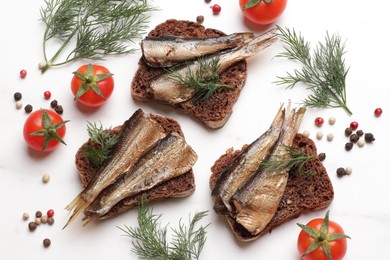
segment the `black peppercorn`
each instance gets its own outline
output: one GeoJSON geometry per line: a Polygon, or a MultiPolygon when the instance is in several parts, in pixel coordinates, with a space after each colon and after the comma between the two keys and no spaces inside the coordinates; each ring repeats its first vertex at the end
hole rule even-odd
{"type": "Polygon", "coordinates": [[[28,113],[32,112],[33,108],[32,105],[28,104],[29,105],[26,105],[24,109],[26,113],[28,113]]]}
{"type": "Polygon", "coordinates": [[[35,216],[38,218],[42,217],[42,212],[40,211],[36,211],[35,216]]]}
{"type": "Polygon", "coordinates": [[[28,227],[30,231],[34,231],[37,227],[37,224],[35,222],[31,221],[30,223],[29,221],[28,227]]]}
{"type": "Polygon", "coordinates": [[[337,169],[336,172],[338,177],[342,177],[346,175],[345,169],[342,167],[341,167],[337,169]]]}
{"type": "Polygon", "coordinates": [[[61,115],[63,112],[63,107],[61,105],[57,105],[54,110],[59,114],[61,115]]]}
{"type": "Polygon", "coordinates": [[[210,0],[205,0],[206,3],[210,3],[212,1],[210,0]]]}
{"type": "Polygon", "coordinates": [[[21,100],[22,98],[22,94],[20,92],[16,92],[15,94],[14,92],[14,100],[17,101],[21,100]]]}
{"type": "Polygon", "coordinates": [[[345,145],[345,149],[346,151],[350,151],[353,147],[353,143],[347,142],[345,145]]]}
{"type": "Polygon", "coordinates": [[[345,136],[349,137],[352,133],[353,132],[352,128],[348,127],[345,129],[345,136]]]}
{"type": "Polygon", "coordinates": [[[359,139],[359,136],[356,134],[352,134],[350,137],[350,141],[353,143],[357,143],[359,139]]]}
{"type": "Polygon", "coordinates": [[[196,17],[196,18],[197,23],[201,23],[200,24],[204,22],[204,16],[200,15],[196,17]]]}
{"type": "Polygon", "coordinates": [[[58,101],[57,100],[53,100],[50,102],[50,106],[53,108],[56,108],[58,105],[58,101]]]}
{"type": "Polygon", "coordinates": [[[364,137],[366,142],[369,143],[373,142],[374,140],[375,142],[375,139],[372,133],[366,133],[364,137]]]}
{"type": "Polygon", "coordinates": [[[49,247],[51,244],[51,240],[47,238],[46,237],[43,241],[43,246],[45,247],[49,247]]]}
{"type": "Polygon", "coordinates": [[[319,155],[318,153],[318,158],[320,161],[324,161],[326,157],[326,154],[324,153],[320,153],[319,155]]]}
{"type": "Polygon", "coordinates": [[[356,134],[360,137],[363,136],[364,132],[362,130],[358,130],[357,132],[356,130],[356,134]]]}

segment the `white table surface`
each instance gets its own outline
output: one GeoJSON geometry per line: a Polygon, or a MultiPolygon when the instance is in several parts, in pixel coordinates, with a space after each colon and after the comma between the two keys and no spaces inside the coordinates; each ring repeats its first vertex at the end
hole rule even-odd
{"type": "MultiPolygon", "coordinates": [[[[64,208],[81,190],[74,163],[74,155],[81,144],[87,139],[86,121],[100,122],[106,127],[120,125],[137,109],[171,116],[181,124],[188,142],[200,156],[194,168],[197,188],[194,194],[186,198],[152,204],[155,214],[162,214],[162,224],[176,227],[180,218],[187,220],[188,214],[209,209],[209,214],[201,224],[211,223],[207,230],[207,241],[200,259],[300,259],[295,246],[299,230],[296,222],[305,223],[313,218],[325,216],[325,210],[304,215],[281,226],[268,235],[248,244],[237,243],[223,219],[213,212],[208,183],[212,163],[230,147],[238,148],[254,140],[267,129],[280,104],[290,99],[296,105],[307,93],[304,88],[288,90],[273,83],[276,78],[297,67],[296,63],[273,57],[282,50],[278,42],[260,55],[248,60],[248,79],[230,119],[222,129],[211,131],[195,120],[163,106],[134,102],[130,94],[130,85],[141,52],[121,57],[110,57],[99,63],[108,67],[115,75],[115,90],[109,101],[97,111],[88,111],[74,104],[69,84],[74,71],[87,60],[50,70],[42,76],[36,65],[43,59],[42,48],[43,23],[39,21],[39,10],[44,0],[7,1],[0,10],[1,49],[0,116],[1,127],[0,144],[0,221],[0,259],[137,259],[131,251],[131,241],[115,226],[136,225],[137,211],[132,210],[113,219],[83,227],[80,218],[63,231],[68,214],[64,208]],[[27,116],[23,109],[17,110],[12,95],[17,91],[22,92],[24,105],[31,103],[35,109],[49,107],[49,102],[42,97],[45,90],[52,91],[52,99],[57,99],[64,107],[63,119],[69,119],[65,140],[67,144],[48,154],[32,153],[23,141],[22,132],[23,124],[27,116]],[[55,210],[55,225],[39,226],[35,232],[28,232],[27,223],[21,219],[24,211],[32,216],[37,209],[45,212],[49,207],[55,210]],[[41,177],[46,172],[52,177],[48,184],[42,184],[41,177]],[[51,248],[43,248],[42,241],[47,236],[52,242],[51,248]],[[28,75],[24,80],[18,76],[21,69],[27,69],[28,75]]],[[[335,197],[330,207],[330,218],[341,224],[352,239],[348,241],[348,251],[345,259],[389,259],[388,246],[390,242],[390,208],[387,200],[390,196],[390,178],[388,168],[388,118],[389,106],[388,83],[390,53],[389,44],[390,4],[386,1],[366,2],[348,1],[289,1],[285,12],[276,24],[300,31],[313,45],[323,40],[326,32],[339,34],[346,42],[345,62],[350,68],[347,80],[348,105],[354,114],[350,117],[341,109],[308,109],[299,132],[310,131],[319,151],[328,154],[324,164],[334,185],[335,197]],[[361,129],[375,134],[375,143],[347,152],[343,148],[347,138],[342,134],[351,121],[359,121],[361,129]],[[326,122],[319,130],[312,122],[318,115],[326,120],[333,115],[338,120],[332,127],[326,122]],[[353,174],[339,179],[335,174],[337,167],[353,167],[353,174]],[[320,130],[325,134],[334,133],[334,141],[315,140],[315,133],[320,130]],[[375,118],[372,111],[379,106],[384,111],[381,117],[375,118]]],[[[250,31],[261,33],[265,28],[257,28],[244,21],[237,1],[213,1],[208,5],[203,0],[189,1],[170,0],[150,2],[161,10],[151,15],[150,28],[170,18],[195,20],[197,15],[205,15],[204,26],[219,29],[227,33],[250,31]],[[212,15],[209,5],[219,3],[223,9],[219,15],[212,15]]]]}

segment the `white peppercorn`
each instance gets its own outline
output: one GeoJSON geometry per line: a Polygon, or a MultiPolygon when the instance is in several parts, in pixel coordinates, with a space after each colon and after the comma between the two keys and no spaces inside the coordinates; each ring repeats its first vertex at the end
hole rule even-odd
{"type": "Polygon", "coordinates": [[[305,137],[309,137],[310,136],[310,132],[307,130],[306,130],[302,133],[305,137]]]}
{"type": "Polygon", "coordinates": [[[330,125],[334,125],[336,121],[336,118],[334,117],[330,117],[328,120],[328,122],[330,125]]]}
{"type": "Polygon", "coordinates": [[[42,182],[44,183],[48,183],[50,179],[50,175],[48,174],[44,174],[42,177],[42,182]]]}
{"type": "Polygon", "coordinates": [[[331,133],[330,132],[327,136],[327,140],[330,141],[332,141],[334,139],[334,135],[331,133]]]}
{"type": "Polygon", "coordinates": [[[350,167],[346,167],[345,169],[345,173],[346,175],[350,175],[352,172],[352,168],[350,167]]]}
{"type": "Polygon", "coordinates": [[[320,131],[318,131],[316,135],[316,138],[319,140],[321,140],[323,136],[323,133],[320,131]]]}

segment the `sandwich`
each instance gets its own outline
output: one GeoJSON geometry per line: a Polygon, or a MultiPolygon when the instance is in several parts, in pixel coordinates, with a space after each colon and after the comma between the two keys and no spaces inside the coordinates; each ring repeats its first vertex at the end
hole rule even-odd
{"type": "Polygon", "coordinates": [[[131,93],[134,100],[146,102],[157,102],[181,111],[192,116],[210,128],[220,128],[226,123],[233,110],[234,105],[238,99],[247,77],[247,66],[246,59],[257,54],[274,43],[277,39],[274,28],[260,35],[255,35],[251,33],[236,33],[228,35],[218,30],[207,28],[195,22],[171,19],[156,26],[141,43],[141,47],[143,54],[139,61],[137,70],[131,84],[131,93]]]}
{"type": "Polygon", "coordinates": [[[128,120],[121,125],[111,129],[110,134],[119,136],[118,140],[111,152],[109,158],[102,166],[97,167],[88,159],[83,151],[88,147],[95,147],[99,145],[90,139],[80,147],[75,157],[75,163],[81,180],[82,192],[65,208],[73,212],[67,224],[73,221],[78,214],[83,213],[85,223],[94,220],[100,220],[110,218],[129,210],[138,205],[141,200],[148,201],[160,200],[175,197],[183,197],[188,196],[194,192],[195,188],[194,174],[192,168],[197,159],[197,155],[185,141],[184,135],[178,122],[169,117],[155,114],[146,114],[139,108],[128,120]]]}
{"type": "Polygon", "coordinates": [[[242,242],[248,242],[257,239],[282,224],[305,213],[322,209],[328,207],[332,201],[334,196],[333,186],[324,166],[318,158],[315,144],[312,140],[297,132],[305,110],[304,108],[294,109],[281,107],[270,127],[264,134],[250,144],[244,146],[239,150],[229,149],[217,159],[211,168],[210,185],[214,211],[225,217],[236,239],[242,242]],[[295,164],[282,164],[288,161],[293,162],[291,150],[305,156],[305,160],[295,164]]]}

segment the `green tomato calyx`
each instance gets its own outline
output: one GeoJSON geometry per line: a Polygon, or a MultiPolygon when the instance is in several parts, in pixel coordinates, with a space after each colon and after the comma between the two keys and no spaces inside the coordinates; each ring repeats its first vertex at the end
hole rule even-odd
{"type": "Polygon", "coordinates": [[[77,71],[73,72],[74,75],[79,78],[82,82],[75,96],[74,100],[78,99],[81,96],[91,89],[93,91],[100,97],[104,100],[106,100],[106,99],[102,93],[98,86],[98,82],[102,81],[103,80],[112,76],[113,74],[109,73],[105,74],[95,74],[92,64],[88,64],[87,68],[86,73],[81,73],[77,71]]]}
{"type": "Polygon", "coordinates": [[[266,4],[270,4],[274,1],[272,0],[249,0],[245,6],[244,5],[243,10],[245,10],[255,6],[261,3],[261,2],[265,2],[266,4]]]}
{"type": "Polygon", "coordinates": [[[313,228],[302,224],[297,223],[298,226],[313,239],[313,241],[310,245],[305,252],[303,256],[307,255],[321,247],[323,249],[329,260],[332,260],[332,258],[330,250],[329,242],[339,239],[344,238],[350,238],[350,237],[344,234],[338,233],[329,233],[329,210],[328,210],[325,217],[323,222],[319,230],[313,228]]]}

